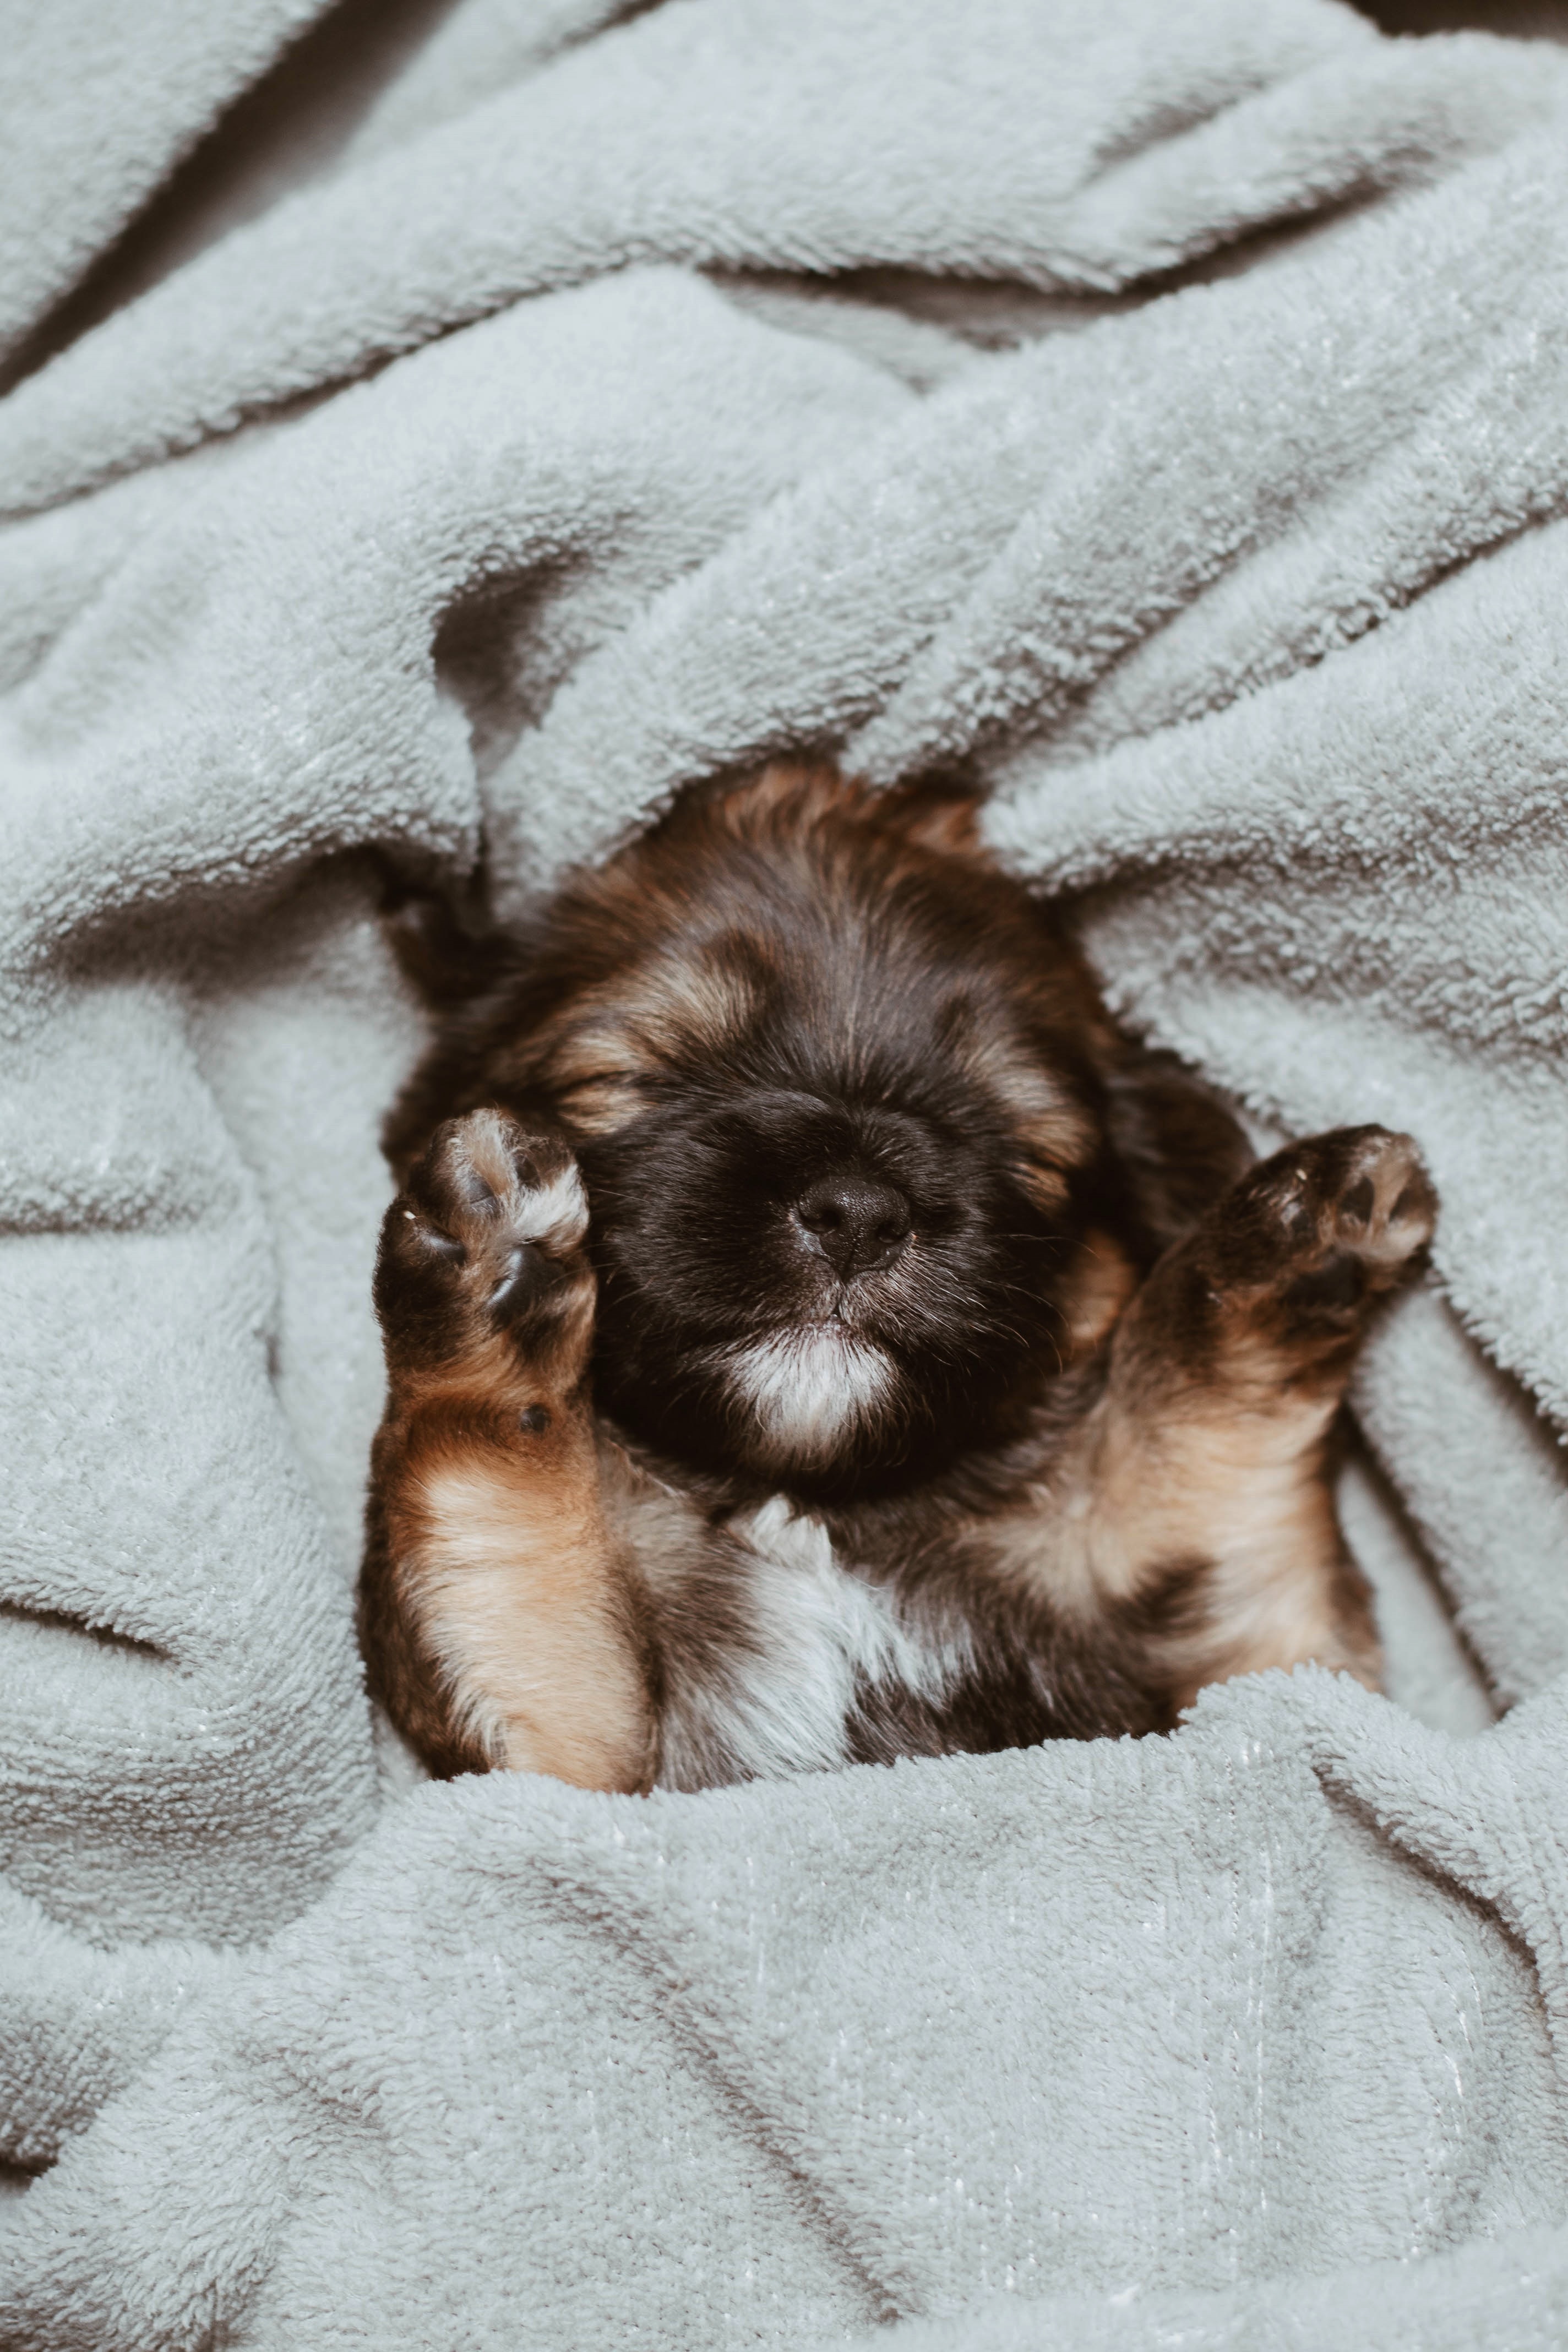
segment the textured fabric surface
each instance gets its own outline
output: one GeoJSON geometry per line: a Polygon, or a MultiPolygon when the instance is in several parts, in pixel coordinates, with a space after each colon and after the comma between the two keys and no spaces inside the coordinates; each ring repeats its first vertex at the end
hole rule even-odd
{"type": "Polygon", "coordinates": [[[25,0],[6,0],[1,12],[0,108],[6,127],[0,173],[0,356],[8,352],[119,233],[173,164],[197,142],[224,106],[327,7],[328,0],[226,0],[219,9],[196,10],[185,0],[146,0],[132,11],[110,8],[101,0],[55,0],[44,10],[25,0]]]}
{"type": "MultiPolygon", "coordinates": [[[[84,333],[0,401],[0,1199],[5,1508],[0,1589],[0,2343],[16,2349],[826,2346],[882,2331],[910,2352],[1542,2346],[1567,2331],[1568,1252],[1563,1242],[1568,738],[1568,58],[1482,37],[1391,43],[1331,0],[459,0],[311,180],[84,333]],[[699,778],[793,747],[829,748],[882,781],[951,763],[984,777],[998,853],[1073,899],[1087,947],[1128,1022],[1207,1071],[1268,1138],[1374,1117],[1419,1134],[1445,1198],[1433,1278],[1386,1318],[1364,1361],[1342,1510],[1380,1598],[1390,1697],[1304,1671],[1208,1693],[1181,1733],[629,1801],[502,1776],[432,1789],[365,1707],[351,1630],[361,1495],[381,1382],[368,1270],[387,1185],[376,1126],[425,1035],[375,919],[386,872],[486,887],[509,915],[699,778]]],[[[311,8],[136,13],[81,0],[26,17],[4,110],[28,191],[0,236],[0,325],[35,322],[311,8]],[[142,100],[110,102],[77,65],[120,45],[142,100]]]]}

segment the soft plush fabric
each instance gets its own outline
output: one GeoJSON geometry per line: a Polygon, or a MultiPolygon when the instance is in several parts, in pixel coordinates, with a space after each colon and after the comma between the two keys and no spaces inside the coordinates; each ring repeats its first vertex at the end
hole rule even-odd
{"type": "MultiPolygon", "coordinates": [[[[1480,37],[1389,42],[1333,0],[459,0],[313,177],[59,352],[0,401],[0,1195],[5,1498],[0,1625],[0,2341],[13,2352],[799,2346],[887,2336],[900,2352],[1546,2348],[1567,2332],[1568,1251],[1563,1240],[1568,941],[1568,56],[1480,37]],[[881,782],[946,765],[984,778],[997,853],[1071,900],[1089,950],[1127,1022],[1209,1073],[1268,1139],[1373,1118],[1419,1135],[1445,1199],[1432,1278],[1388,1316],[1364,1361],[1342,1511],[1380,1599],[1389,1697],[1309,1671],[1208,1693],[1180,1733],[629,1801],[505,1776],[433,1788],[365,1705],[351,1628],[361,1496],[381,1382],[368,1270],[387,1184],[376,1128],[426,1034],[376,917],[388,876],[485,895],[509,920],[697,779],[791,748],[830,749],[881,782]]],[[[212,117],[318,9],[124,10],[77,0],[24,16],[4,107],[28,193],[0,230],[11,332],[32,327],[212,117]]]]}
{"type": "Polygon", "coordinates": [[[108,7],[102,0],[53,0],[43,9],[26,0],[9,0],[1,16],[0,102],[6,134],[0,153],[0,357],[8,354],[119,233],[178,159],[194,146],[227,102],[328,5],[328,0],[224,0],[223,6],[199,11],[186,0],[142,0],[133,10],[108,7]]]}

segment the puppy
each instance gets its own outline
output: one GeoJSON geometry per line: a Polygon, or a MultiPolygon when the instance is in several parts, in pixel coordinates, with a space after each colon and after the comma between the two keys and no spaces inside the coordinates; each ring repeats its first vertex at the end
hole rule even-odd
{"type": "Polygon", "coordinates": [[[372,1687],[436,1774],[517,1768],[612,1790],[684,1789],[864,1760],[1167,1728],[1206,1682],[1313,1658],[1375,1685],[1379,1661],[1367,1594],[1339,1535],[1326,1473],[1328,1442],[1370,1307],[1411,1269],[1432,1233],[1436,1200],[1410,1139],[1368,1126],[1320,1136],[1254,1166],[1228,1115],[1174,1066],[1120,1035],[1053,913],[985,861],[965,803],[875,794],[825,768],[775,766],[736,788],[690,802],[554,901],[528,950],[458,973],[439,1040],[388,1124],[400,1192],[386,1216],[374,1281],[389,1388],[373,1461],[360,1622],[372,1687]]]}

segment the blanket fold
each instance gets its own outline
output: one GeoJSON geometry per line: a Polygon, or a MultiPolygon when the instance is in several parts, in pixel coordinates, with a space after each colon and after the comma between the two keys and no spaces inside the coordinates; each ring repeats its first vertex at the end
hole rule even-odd
{"type": "MultiPolygon", "coordinates": [[[[6,1519],[0,1569],[0,2345],[23,2352],[178,2347],[827,2345],[879,2332],[907,2348],[1549,2345],[1568,2311],[1563,1788],[1568,1772],[1568,1255],[1563,1243],[1564,899],[1568,56],[1482,37],[1388,42],[1334,0],[459,0],[318,176],[88,331],[0,400],[0,1215],[6,1519]],[[986,785],[988,837],[1015,870],[1059,892],[1121,1016],[1229,1091],[1260,1140],[1370,1118],[1417,1133],[1445,1201],[1431,1279],[1386,1317],[1361,1370],[1343,1517],[1380,1599],[1390,1697],[1304,1670],[1209,1692],[1180,1733],[631,1801],[505,1776],[430,1789],[366,1708],[351,1627],[364,1458],[381,1399],[368,1272],[387,1185],[377,1126],[426,1034],[378,920],[388,881],[485,893],[508,920],[698,780],[792,748],[827,750],[883,782],[952,766],[986,785]]],[[[0,335],[42,318],[195,136],[320,9],[259,6],[113,30],[157,102],[107,131],[40,18],[24,49],[31,208],[0,240],[0,335]]],[[[115,14],[72,0],[60,45],[115,14]]]]}
{"type": "MultiPolygon", "coordinates": [[[[410,1801],[305,1919],[33,2190],[16,2302],[55,2314],[48,2342],[78,2342],[90,2311],[105,2345],[193,2340],[194,2316],[259,2341],[512,2342],[520,2277],[536,2340],[609,2341],[638,2326],[671,2342],[804,2336],[1072,2284],[1123,2301],[1152,2275],[1188,2287],[1434,2247],[1555,2216],[1568,2179],[1556,2077],[1525,1950],[1430,1872],[1413,1876],[1318,1783],[1358,1786],[1372,1751],[1399,1840],[1426,1854],[1485,1754],[1492,1803],[1522,1828],[1534,1724],[1502,1744],[1468,1743],[1434,1771],[1435,1735],[1387,1737],[1387,1705],[1306,1674],[1216,1696],[1176,1742],[1115,1743],[637,1803],[492,1780],[410,1801]],[[148,2262],[159,2216],[203,2206],[207,2234],[177,2271],[148,2262]],[[353,2247],[353,2336],[326,2255],[353,2247]],[[225,2184],[221,2208],[197,2197],[201,2179],[225,2184]]],[[[1527,1890],[1517,1915],[1528,1934],[1550,1926],[1527,1890]]]]}
{"type": "Polygon", "coordinates": [[[1310,0],[1282,0],[1246,15],[1226,0],[1184,8],[1157,26],[1142,0],[1058,2],[1044,17],[1032,0],[930,0],[913,16],[900,1],[669,0],[453,119],[300,194],[225,239],[17,390],[0,422],[4,510],[23,511],[193,443],[530,293],[639,261],[669,260],[832,271],[880,262],[1074,289],[1120,288],[1229,244],[1247,232],[1407,184],[1464,152],[1498,145],[1552,108],[1556,71],[1524,77],[1493,44],[1468,39],[1390,55],[1355,18],[1310,0]]]}
{"type": "Polygon", "coordinates": [[[223,108],[327,7],[329,0],[230,0],[201,24],[176,0],[153,0],[129,18],[94,0],[58,0],[45,15],[23,6],[8,11],[0,93],[7,131],[0,187],[0,358],[7,355],[113,239],[176,162],[195,146],[223,108]]]}

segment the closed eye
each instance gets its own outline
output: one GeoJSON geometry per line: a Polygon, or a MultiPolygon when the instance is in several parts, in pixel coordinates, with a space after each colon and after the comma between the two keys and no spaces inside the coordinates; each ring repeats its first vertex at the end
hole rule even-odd
{"type": "Polygon", "coordinates": [[[558,1092],[557,1102],[571,1124],[587,1133],[603,1134],[614,1131],[632,1119],[641,1108],[641,1095],[637,1081],[624,1075],[608,1072],[586,1075],[558,1092]]]}

